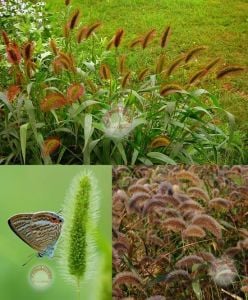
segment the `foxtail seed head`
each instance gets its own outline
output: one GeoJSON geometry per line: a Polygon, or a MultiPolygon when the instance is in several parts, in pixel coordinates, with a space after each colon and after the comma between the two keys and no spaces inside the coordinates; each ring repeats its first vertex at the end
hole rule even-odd
{"type": "Polygon", "coordinates": [[[94,232],[98,217],[99,200],[97,190],[97,184],[92,174],[88,171],[84,171],[72,181],[70,194],[67,200],[63,211],[65,220],[61,237],[62,237],[61,244],[61,264],[63,267],[63,272],[65,276],[71,283],[76,283],[79,288],[82,281],[84,281],[92,277],[93,270],[95,269],[95,249],[94,232]]]}

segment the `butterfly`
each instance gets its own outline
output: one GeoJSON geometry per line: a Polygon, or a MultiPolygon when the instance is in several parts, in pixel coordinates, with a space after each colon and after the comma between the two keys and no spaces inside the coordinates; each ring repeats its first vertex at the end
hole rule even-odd
{"type": "Polygon", "coordinates": [[[37,256],[40,257],[46,256],[50,257],[50,258],[54,256],[54,253],[58,239],[59,238],[64,220],[61,216],[53,212],[39,212],[35,213],[28,213],[18,214],[13,216],[9,218],[8,223],[10,227],[16,235],[32,248],[38,251],[37,256]]]}

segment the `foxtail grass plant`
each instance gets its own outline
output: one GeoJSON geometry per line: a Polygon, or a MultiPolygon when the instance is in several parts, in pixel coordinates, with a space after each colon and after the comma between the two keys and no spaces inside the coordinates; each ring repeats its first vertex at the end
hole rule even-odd
{"type": "Polygon", "coordinates": [[[83,283],[92,278],[97,262],[95,234],[98,217],[99,202],[98,187],[96,180],[90,171],[83,171],[82,173],[75,177],[71,185],[70,190],[64,205],[63,212],[65,221],[61,235],[60,252],[60,257],[61,270],[66,280],[74,285],[77,289],[78,299],[80,299],[80,291],[83,283]]]}
{"type": "Polygon", "coordinates": [[[60,26],[45,37],[45,41],[27,35],[19,37],[7,30],[1,31],[0,54],[0,164],[127,164],[145,164],[210,163],[231,164],[248,162],[245,130],[238,128],[233,114],[225,110],[219,98],[204,89],[205,82],[220,83],[230,77],[244,73],[246,66],[228,65],[218,57],[206,63],[200,62],[206,55],[206,46],[198,46],[179,54],[173,59],[168,60],[168,46],[173,28],[167,25],[162,33],[156,28],[149,29],[132,41],[128,41],[128,33],[122,26],[114,31],[111,39],[100,36],[102,22],[96,21],[86,24],[80,10],[73,8],[72,1],[62,1],[65,5],[60,18],[60,26]],[[151,46],[160,54],[152,65],[148,65],[151,46]],[[134,62],[134,50],[139,54],[139,59],[143,63],[137,68],[134,62]],[[197,70],[197,61],[201,64],[197,70]]]}

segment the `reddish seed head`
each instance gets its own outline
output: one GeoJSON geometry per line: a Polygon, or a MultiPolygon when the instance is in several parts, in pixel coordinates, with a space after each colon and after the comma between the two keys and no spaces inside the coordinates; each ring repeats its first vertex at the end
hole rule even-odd
{"type": "Polygon", "coordinates": [[[7,98],[9,102],[13,102],[17,96],[21,91],[20,87],[17,85],[12,85],[8,88],[7,93],[7,98]]]}
{"type": "Polygon", "coordinates": [[[9,62],[15,65],[19,64],[21,60],[21,55],[18,45],[14,43],[9,43],[7,46],[6,50],[7,52],[7,57],[9,62]]]}
{"type": "Polygon", "coordinates": [[[124,30],[122,29],[118,29],[115,35],[114,39],[113,43],[114,41],[114,45],[117,49],[118,48],[120,44],[124,34],[124,30]]]}
{"type": "Polygon", "coordinates": [[[5,31],[1,31],[1,34],[4,42],[6,46],[10,43],[10,41],[6,32],[5,31]]]}
{"type": "MultiPolygon", "coordinates": [[[[42,149],[42,152],[44,156],[48,156],[55,152],[61,145],[61,140],[57,137],[50,137],[44,141],[42,149]]],[[[54,222],[58,223],[59,220],[54,220],[54,222]]]]}
{"type": "Polygon", "coordinates": [[[70,85],[67,90],[67,101],[70,103],[72,103],[78,100],[79,100],[80,97],[83,96],[83,95],[85,91],[84,86],[82,84],[78,84],[76,83],[71,85],[70,85]]]}
{"type": "Polygon", "coordinates": [[[67,103],[67,102],[64,96],[59,93],[51,93],[41,102],[40,107],[42,111],[46,112],[51,111],[51,110],[60,108],[66,105],[67,103]]]}

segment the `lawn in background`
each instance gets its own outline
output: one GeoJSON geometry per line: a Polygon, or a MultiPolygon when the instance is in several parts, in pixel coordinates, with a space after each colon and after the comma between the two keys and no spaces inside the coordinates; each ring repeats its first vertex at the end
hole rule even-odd
{"type": "MultiPolygon", "coordinates": [[[[102,21],[103,26],[98,34],[110,39],[117,28],[123,28],[126,32],[125,40],[127,45],[130,40],[152,28],[156,28],[160,34],[166,25],[171,25],[173,32],[167,49],[168,57],[167,62],[168,64],[175,59],[177,55],[193,47],[200,45],[205,45],[209,47],[207,51],[199,56],[198,62],[192,63],[196,66],[191,67],[188,73],[177,71],[174,76],[173,81],[179,83],[184,80],[181,79],[191,75],[207,62],[216,57],[222,57],[224,63],[246,66],[248,65],[248,51],[247,47],[248,33],[248,2],[245,0],[168,0],[109,0],[105,1],[98,0],[94,1],[88,0],[71,0],[74,7],[80,8],[85,23],[92,23],[95,21],[102,21]]],[[[218,82],[212,78],[206,80],[199,86],[219,95],[225,108],[235,114],[238,123],[243,127],[248,127],[248,75],[244,73],[226,81],[218,82]]],[[[145,54],[140,58],[140,51],[129,51],[128,59],[129,65],[136,69],[140,66],[150,65],[156,58],[160,50],[156,45],[156,39],[145,51],[145,54]]],[[[54,26],[61,18],[61,12],[64,8],[64,0],[48,0],[48,5],[53,14],[54,26]]],[[[125,53],[125,48],[121,50],[125,53]]]]}

